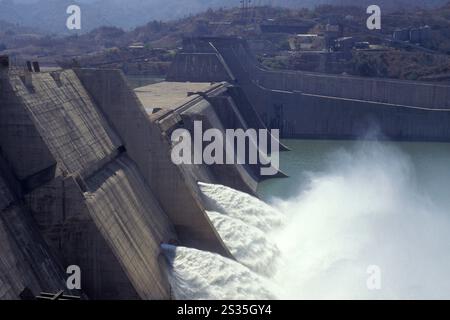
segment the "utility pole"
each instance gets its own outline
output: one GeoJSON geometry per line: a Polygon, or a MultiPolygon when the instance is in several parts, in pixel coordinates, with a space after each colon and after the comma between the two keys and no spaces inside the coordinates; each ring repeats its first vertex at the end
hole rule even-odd
{"type": "Polygon", "coordinates": [[[241,9],[242,15],[244,21],[248,21],[247,20],[249,14],[249,10],[251,5],[252,0],[240,0],[241,5],[241,9]]]}

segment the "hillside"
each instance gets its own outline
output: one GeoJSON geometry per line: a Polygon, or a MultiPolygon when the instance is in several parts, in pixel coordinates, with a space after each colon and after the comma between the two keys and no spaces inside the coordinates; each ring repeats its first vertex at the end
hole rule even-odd
{"type": "Polygon", "coordinates": [[[240,36],[250,40],[264,42],[267,50],[258,53],[261,61],[266,67],[313,71],[318,71],[312,62],[311,55],[304,56],[301,52],[291,51],[288,39],[290,34],[270,33],[262,32],[261,25],[272,23],[309,24],[311,33],[323,33],[326,25],[331,21],[342,26],[342,35],[370,43],[377,46],[378,50],[354,50],[351,55],[332,68],[327,68],[318,72],[346,73],[364,76],[385,77],[414,80],[448,80],[450,71],[450,3],[445,6],[431,9],[424,9],[408,12],[403,10],[386,13],[383,18],[383,29],[379,32],[368,32],[365,24],[367,15],[361,7],[349,6],[319,6],[314,9],[293,9],[274,7],[260,7],[253,10],[244,18],[240,9],[236,8],[210,10],[177,20],[167,21],[154,20],[128,31],[117,27],[101,27],[84,34],[67,36],[49,35],[42,34],[7,23],[5,28],[0,29],[0,51],[23,61],[37,59],[44,65],[53,66],[61,63],[68,65],[75,63],[84,66],[108,67],[119,68],[130,74],[153,74],[164,75],[181,43],[183,38],[201,36],[240,36]],[[419,46],[397,45],[390,43],[394,29],[419,26],[430,25],[430,38],[419,46]]]}
{"type": "MultiPolygon", "coordinates": [[[[139,0],[6,0],[0,0],[0,20],[33,28],[48,33],[66,34],[72,32],[66,29],[65,24],[67,18],[66,9],[70,4],[79,4],[82,10],[82,29],[76,33],[85,33],[101,26],[114,26],[128,30],[153,20],[167,21],[182,18],[205,11],[209,8],[217,9],[223,8],[237,7],[241,4],[239,0],[139,0]]],[[[374,1],[360,0],[356,1],[348,0],[253,0],[253,6],[260,6],[267,5],[294,8],[298,9],[304,7],[311,8],[315,6],[324,4],[341,5],[352,5],[367,6],[374,1]]],[[[444,4],[448,0],[378,0],[377,3],[385,10],[413,10],[417,7],[425,7],[430,8],[444,4]]]]}

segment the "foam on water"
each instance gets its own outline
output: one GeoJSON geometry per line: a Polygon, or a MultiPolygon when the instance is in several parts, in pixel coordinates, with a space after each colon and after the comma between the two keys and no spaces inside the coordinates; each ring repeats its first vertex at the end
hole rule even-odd
{"type": "Polygon", "coordinates": [[[267,289],[269,285],[267,281],[239,263],[216,254],[189,248],[179,247],[163,244],[162,249],[171,267],[170,274],[170,280],[173,293],[176,299],[192,299],[196,300],[201,299],[210,299],[217,300],[230,299],[234,300],[273,299],[276,297],[267,289]]]}
{"type": "Polygon", "coordinates": [[[173,259],[173,284],[177,297],[193,299],[202,298],[216,299],[231,298],[269,298],[274,293],[276,297],[288,299],[433,299],[450,298],[450,197],[436,197],[428,190],[446,190],[448,183],[442,176],[442,172],[425,172],[433,185],[423,186],[410,159],[396,148],[374,142],[361,144],[353,150],[336,153],[330,158],[330,165],[321,172],[310,175],[308,187],[300,190],[295,198],[274,201],[275,209],[253,197],[223,186],[200,183],[200,188],[217,212],[208,214],[227,245],[241,262],[257,270],[248,259],[258,253],[266,250],[270,253],[270,242],[264,242],[260,232],[247,232],[245,227],[252,226],[274,235],[273,239],[281,253],[276,270],[268,278],[260,277],[241,264],[213,254],[191,249],[167,247],[173,259]],[[374,275],[380,287],[367,286],[374,275]],[[225,219],[221,214],[233,219],[241,220],[245,224],[236,224],[235,220],[225,219]],[[368,274],[374,265],[380,274],[368,274]]]}
{"type": "Polygon", "coordinates": [[[280,212],[264,202],[250,195],[222,185],[207,184],[205,183],[199,182],[199,187],[213,209],[213,211],[219,212],[227,215],[233,218],[238,219],[249,225],[257,228],[263,231],[270,231],[282,224],[283,216],[280,212]]]}
{"type": "MultiPolygon", "coordinates": [[[[450,298],[450,226],[449,203],[437,201],[421,187],[421,182],[416,179],[415,169],[408,157],[395,148],[373,142],[360,144],[356,150],[334,154],[328,168],[323,173],[311,175],[309,188],[300,191],[297,197],[286,201],[278,201],[276,206],[286,214],[287,220],[284,229],[278,232],[277,243],[282,251],[283,260],[273,280],[284,290],[277,292],[281,298],[296,299],[374,299],[450,298]],[[368,273],[373,265],[380,271],[380,288],[366,285],[375,274],[368,273]]],[[[446,184],[437,175],[432,180],[444,189],[446,184]]]]}
{"type": "Polygon", "coordinates": [[[269,276],[273,274],[279,253],[279,249],[272,242],[269,235],[254,227],[248,225],[239,220],[226,215],[211,211],[207,211],[208,216],[221,237],[233,256],[238,261],[252,270],[263,275],[269,276]]]}

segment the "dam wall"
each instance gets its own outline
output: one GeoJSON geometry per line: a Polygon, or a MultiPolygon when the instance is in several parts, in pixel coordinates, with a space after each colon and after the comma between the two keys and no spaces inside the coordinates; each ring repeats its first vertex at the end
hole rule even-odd
{"type": "MultiPolygon", "coordinates": [[[[203,42],[204,45],[190,45],[184,54],[189,54],[193,48],[205,50],[216,53],[218,63],[224,62],[235,78],[234,84],[240,87],[266,126],[270,128],[280,128],[282,138],[310,138],[351,139],[360,137],[373,128],[389,139],[422,141],[450,141],[450,135],[448,131],[450,106],[450,86],[441,84],[333,75],[292,71],[279,71],[267,70],[260,65],[244,40],[235,38],[201,38],[190,42],[203,42]],[[212,49],[204,49],[209,44],[212,49]]],[[[187,77],[180,68],[175,68],[183,79],[187,77]]],[[[205,77],[201,81],[213,81],[205,77]]],[[[178,78],[172,75],[172,79],[178,78]]]]}
{"type": "Polygon", "coordinates": [[[336,75],[296,71],[275,71],[264,68],[257,62],[246,41],[239,39],[218,39],[211,41],[231,70],[240,81],[246,81],[245,76],[250,80],[265,88],[275,90],[297,92],[341,98],[376,102],[432,109],[450,109],[450,86],[443,84],[399,80],[336,75]]]}
{"type": "Polygon", "coordinates": [[[293,72],[285,72],[265,71],[261,70],[257,78],[258,84],[264,87],[276,90],[297,91],[307,94],[313,94],[333,97],[402,105],[414,107],[433,109],[450,109],[450,87],[446,85],[419,82],[378,79],[370,79],[354,77],[330,75],[310,74],[301,74],[293,72]]]}
{"type": "MultiPolygon", "coordinates": [[[[21,177],[21,183],[17,189],[27,208],[34,228],[41,234],[55,256],[55,260],[65,268],[69,265],[78,265],[82,272],[82,291],[91,299],[166,299],[171,297],[169,285],[160,261],[160,243],[177,241],[177,236],[172,225],[132,160],[128,157],[120,136],[113,129],[72,70],[65,70],[49,73],[19,73],[2,71],[1,132],[7,134],[1,144],[4,167],[9,166],[13,177],[21,177]],[[25,145],[17,151],[14,144],[21,140],[25,145]],[[26,189],[23,182],[32,179],[33,184],[26,189]],[[15,141],[8,146],[8,136],[15,141]],[[33,137],[28,141],[23,138],[27,136],[33,137]],[[31,141],[35,145],[26,148],[31,141]],[[9,121],[3,120],[10,115],[9,121]],[[21,163],[15,167],[9,165],[21,163]]],[[[54,292],[65,289],[64,280],[60,285],[41,289],[54,292]]],[[[32,291],[33,296],[39,293],[36,284],[32,291]]],[[[28,243],[24,250],[35,250],[28,243]]],[[[16,292],[8,298],[18,298],[16,292]]],[[[11,277],[9,285],[17,282],[11,277]]],[[[8,222],[14,221],[14,217],[9,217],[8,222]]]]}
{"type": "Polygon", "coordinates": [[[10,81],[2,72],[0,96],[1,101],[0,116],[0,152],[3,156],[4,162],[8,159],[3,155],[8,154],[11,160],[8,164],[12,167],[9,171],[13,171],[15,176],[23,185],[27,184],[26,178],[36,177],[39,173],[50,171],[47,180],[53,177],[56,165],[56,161],[39,134],[36,128],[32,118],[25,108],[17,108],[18,104],[22,103],[21,99],[15,94],[16,86],[23,86],[22,81],[25,81],[25,75],[22,78],[18,77],[10,81]]]}
{"type": "Polygon", "coordinates": [[[228,90],[229,86],[224,84],[192,86],[188,84],[167,82],[135,89],[137,96],[130,90],[122,73],[116,70],[75,69],[75,71],[85,87],[110,123],[123,139],[126,152],[136,164],[166,214],[175,227],[180,244],[221,254],[230,258],[230,254],[207,217],[197,181],[223,184],[254,195],[260,178],[256,172],[243,165],[208,165],[202,164],[176,165],[172,163],[171,156],[172,143],[171,135],[174,130],[184,128],[193,133],[193,122],[200,119],[205,127],[220,128],[224,133],[226,128],[247,128],[246,123],[233,103],[228,90]],[[228,102],[221,106],[216,101],[223,98],[228,102]],[[222,112],[218,113],[216,108],[222,108],[222,112]],[[230,123],[226,117],[235,119],[230,123]]]}
{"type": "Polygon", "coordinates": [[[0,288],[0,299],[31,299],[36,294],[42,291],[57,291],[65,284],[64,273],[63,269],[47,245],[33,221],[30,213],[21,201],[10,190],[7,180],[0,174],[0,288]]]}
{"type": "MultiPolygon", "coordinates": [[[[193,125],[194,121],[202,121],[203,130],[212,129],[219,130],[224,135],[226,128],[240,128],[246,124],[236,121],[230,123],[227,118],[234,117],[234,112],[229,101],[224,105],[219,104],[217,100],[224,102],[218,96],[207,99],[211,101],[202,100],[197,103],[181,114],[184,126],[193,136],[194,130],[193,125]],[[220,115],[216,110],[221,108],[223,112],[220,115]],[[220,116],[226,114],[226,116],[220,116]]],[[[232,187],[247,193],[256,194],[257,183],[259,180],[259,174],[256,170],[260,167],[254,168],[246,165],[236,164],[231,165],[227,164],[212,164],[208,166],[199,166],[197,170],[204,172],[207,171],[209,178],[200,181],[210,183],[214,182],[232,187]]],[[[226,92],[226,88],[222,88],[222,93],[226,92]]],[[[225,147],[223,151],[225,153],[225,147]]]]}
{"type": "Polygon", "coordinates": [[[102,160],[120,147],[121,142],[97,110],[73,71],[69,70],[63,72],[43,73],[35,74],[30,88],[20,84],[20,78],[13,78],[16,93],[20,98],[49,150],[57,163],[58,171],[67,174],[81,173],[93,164],[102,160]]]}
{"type": "Polygon", "coordinates": [[[76,72],[86,88],[116,130],[122,137],[129,156],[136,164],[157,199],[163,210],[168,216],[177,233],[180,244],[218,253],[227,256],[231,255],[212,226],[195,191],[197,189],[196,180],[205,179],[206,174],[192,173],[194,166],[184,169],[173,164],[170,157],[171,147],[170,135],[166,132],[166,126],[176,125],[181,119],[177,114],[173,114],[162,122],[158,114],[152,115],[147,113],[141,102],[129,87],[122,73],[117,70],[108,70],[78,69],[76,72]]]}
{"type": "Polygon", "coordinates": [[[205,211],[209,208],[197,182],[221,184],[255,195],[258,182],[262,180],[258,165],[173,164],[171,155],[175,142],[171,140],[174,130],[183,129],[194,135],[194,121],[201,119],[204,129],[217,128],[224,136],[226,129],[247,129],[253,124],[265,129],[263,121],[255,115],[251,105],[239,88],[223,82],[212,84],[166,82],[132,90],[119,70],[76,69],[47,72],[29,72],[18,69],[0,69],[0,206],[2,213],[0,220],[0,249],[5,252],[0,258],[0,298],[11,299],[37,296],[41,291],[70,293],[65,286],[65,269],[72,264],[81,268],[81,289],[73,292],[89,299],[169,299],[173,297],[167,275],[167,265],[161,257],[161,244],[181,245],[217,253],[229,258],[234,258],[214,227],[205,211]]]}
{"type": "Polygon", "coordinates": [[[171,64],[166,79],[168,81],[180,81],[205,82],[204,79],[208,79],[212,82],[232,81],[234,77],[227,68],[225,64],[221,63],[221,61],[217,59],[217,55],[214,53],[191,53],[189,54],[179,54],[175,57],[176,62],[171,64]]]}
{"type": "MultiPolygon", "coordinates": [[[[73,177],[57,178],[35,190],[24,197],[33,214],[36,222],[47,241],[57,253],[61,262],[66,266],[71,265],[78,265],[82,271],[81,286],[83,291],[91,299],[136,299],[141,298],[131,283],[125,267],[121,263],[122,258],[111,247],[101,232],[102,224],[93,218],[103,209],[100,205],[88,207],[86,197],[73,177]]],[[[110,232],[123,228],[123,225],[115,225],[115,229],[111,227],[110,232]]],[[[134,214],[131,210],[123,213],[125,217],[134,214]]]]}
{"type": "Polygon", "coordinates": [[[0,254],[0,299],[30,299],[42,291],[56,291],[65,285],[65,274],[62,266],[42,236],[21,196],[28,177],[48,168],[53,167],[55,163],[46,147],[37,144],[42,142],[29,117],[24,111],[13,108],[15,99],[11,96],[12,88],[8,80],[0,69],[0,254]],[[29,167],[25,160],[28,154],[24,144],[32,142],[29,151],[39,158],[31,159],[29,167]],[[12,153],[17,156],[16,161],[8,161],[5,157],[5,153],[12,153]],[[15,148],[15,143],[22,143],[15,148]]]}
{"type": "Polygon", "coordinates": [[[170,298],[170,287],[166,277],[159,264],[160,243],[176,240],[176,235],[171,229],[169,220],[164,214],[135,166],[130,159],[125,156],[121,156],[106,166],[86,180],[87,189],[85,196],[89,211],[93,220],[108,244],[119,258],[120,263],[140,298],[145,299],[165,299],[170,298]]]}
{"type": "Polygon", "coordinates": [[[414,108],[406,109],[402,106],[331,97],[282,92],[268,92],[263,101],[259,89],[255,89],[253,99],[265,107],[261,113],[262,118],[268,122],[268,126],[280,128],[282,136],[293,138],[334,139],[348,139],[367,138],[392,139],[402,141],[412,140],[417,141],[450,141],[450,112],[443,110],[426,110],[414,108]]]}

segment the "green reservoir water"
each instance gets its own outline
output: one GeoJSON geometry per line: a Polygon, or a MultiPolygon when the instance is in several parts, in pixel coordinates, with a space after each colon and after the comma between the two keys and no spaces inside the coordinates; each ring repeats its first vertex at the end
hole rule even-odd
{"type": "MultiPolygon", "coordinates": [[[[280,153],[280,166],[282,171],[287,174],[289,178],[266,180],[259,185],[258,191],[263,200],[270,201],[274,198],[287,199],[297,195],[309,187],[311,180],[318,176],[339,174],[340,167],[351,164],[363,166],[367,164],[367,171],[371,170],[371,166],[382,167],[400,163],[407,167],[410,178],[414,179],[421,191],[426,193],[432,198],[440,199],[448,197],[450,200],[450,143],[396,142],[354,141],[308,140],[282,140],[292,151],[280,153]],[[374,157],[371,159],[364,158],[365,156],[374,157]],[[371,164],[369,159],[377,162],[371,164]],[[378,153],[379,158],[375,158],[378,153]]],[[[372,183],[367,181],[368,186],[372,183]]]]}

